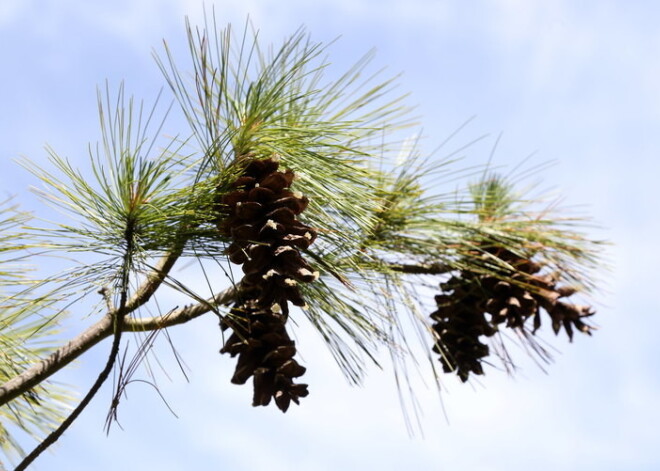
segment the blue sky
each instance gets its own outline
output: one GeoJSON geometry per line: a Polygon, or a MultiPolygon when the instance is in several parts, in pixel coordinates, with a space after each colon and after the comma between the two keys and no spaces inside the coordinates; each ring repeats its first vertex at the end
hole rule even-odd
{"type": "MultiPolygon", "coordinates": [[[[447,421],[435,390],[416,381],[417,396],[423,407],[424,437],[408,437],[391,374],[373,369],[362,388],[349,388],[316,334],[302,327],[297,335],[312,393],[301,406],[284,415],[273,408],[251,409],[249,388],[229,385],[233,362],[217,354],[221,343],[214,318],[200,319],[170,332],[191,371],[188,384],[162,351],[173,374],[159,385],[179,418],[172,417],[153,390],[135,384],[119,411],[123,431],[116,426],[107,438],[102,429],[110,392],[106,388],[54,449],[40,459],[35,469],[68,471],[124,469],[327,470],[343,469],[542,470],[651,470],[660,468],[657,440],[660,419],[657,333],[660,329],[655,279],[660,258],[654,245],[660,233],[660,215],[657,209],[660,141],[660,5],[656,2],[497,1],[261,1],[216,2],[218,22],[242,25],[248,13],[265,41],[278,41],[304,24],[315,40],[327,42],[342,37],[329,51],[339,72],[374,46],[377,50],[376,65],[386,65],[392,73],[404,72],[400,81],[422,118],[425,148],[429,151],[471,116],[477,116],[456,142],[492,133],[491,139],[466,151],[466,165],[486,162],[496,135],[503,133],[495,157],[496,164],[515,164],[536,151],[535,162],[557,162],[543,173],[544,184],[564,194],[566,204],[582,206],[602,228],[590,230],[594,237],[612,240],[608,255],[613,271],[600,273],[604,289],[594,300],[600,329],[592,338],[577,337],[573,344],[547,336],[560,350],[547,375],[520,356],[523,369],[514,379],[492,369],[474,386],[447,379],[443,398],[447,421]]],[[[22,154],[44,163],[46,143],[82,166],[88,143],[97,139],[96,86],[125,80],[128,91],[151,101],[164,83],[151,55],[164,37],[175,49],[184,50],[184,14],[199,22],[203,3],[191,0],[52,1],[0,0],[0,180],[2,191],[15,194],[30,208],[35,200],[25,189],[34,181],[11,161],[22,154]]],[[[103,364],[109,345],[103,343],[59,379],[87,388],[103,364]]],[[[73,335],[91,320],[77,312],[68,325],[73,335]]]]}

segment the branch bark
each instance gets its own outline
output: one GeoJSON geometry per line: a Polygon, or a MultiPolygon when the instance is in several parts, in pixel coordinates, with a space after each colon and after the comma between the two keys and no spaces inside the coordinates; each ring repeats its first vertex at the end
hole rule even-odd
{"type": "MultiPolygon", "coordinates": [[[[10,380],[0,387],[0,405],[5,404],[31,389],[45,380],[106,338],[113,334],[113,313],[108,313],[99,321],[45,359],[10,380]]],[[[148,331],[170,327],[187,322],[212,310],[217,306],[227,304],[234,299],[236,292],[235,288],[231,287],[202,302],[175,309],[162,316],[140,319],[125,319],[122,330],[126,332],[135,332],[148,331]]],[[[133,299],[137,301],[135,295],[133,299]]]]}
{"type": "Polygon", "coordinates": [[[447,273],[453,270],[450,266],[442,263],[434,263],[425,265],[419,264],[391,264],[390,267],[393,271],[395,271],[407,274],[442,274],[447,273]]]}
{"type": "Polygon", "coordinates": [[[165,279],[180,256],[186,243],[182,241],[175,248],[164,255],[153,268],[147,278],[138,288],[131,298],[127,301],[126,311],[131,312],[148,302],[151,297],[156,291],[165,279]]]}
{"type": "MultiPolygon", "coordinates": [[[[113,319],[117,312],[111,310],[103,318],[43,360],[7,382],[0,387],[0,406],[14,399],[44,381],[113,333],[113,319]]],[[[202,302],[175,309],[162,316],[138,319],[125,318],[122,328],[123,332],[140,332],[158,330],[187,322],[212,310],[217,306],[228,304],[234,299],[237,291],[236,287],[231,287],[202,302]]],[[[133,312],[148,301],[165,279],[182,251],[178,249],[170,252],[161,258],[145,281],[128,301],[126,305],[126,313],[133,312]]],[[[425,265],[403,264],[392,264],[391,269],[408,274],[441,274],[450,271],[449,267],[440,263],[425,265]]]]}

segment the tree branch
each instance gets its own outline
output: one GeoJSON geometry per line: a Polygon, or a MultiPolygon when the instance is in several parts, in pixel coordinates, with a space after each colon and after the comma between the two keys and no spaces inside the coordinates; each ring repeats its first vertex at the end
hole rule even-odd
{"type": "Polygon", "coordinates": [[[199,303],[175,309],[165,315],[139,319],[126,319],[124,325],[124,331],[133,332],[139,332],[156,330],[173,326],[185,323],[210,311],[214,310],[216,306],[227,305],[235,299],[238,287],[230,287],[209,299],[199,303]]]}
{"type": "Polygon", "coordinates": [[[130,276],[134,250],[136,220],[129,214],[125,222],[124,238],[126,245],[122,270],[122,278],[119,308],[115,312],[113,319],[113,343],[105,366],[90,389],[77,406],[61,424],[41,441],[19,464],[14,471],[24,471],[46,450],[55,443],[87,407],[107,380],[114,367],[119,352],[123,330],[123,323],[126,316],[130,276]]]}
{"type": "MultiPolygon", "coordinates": [[[[97,323],[90,327],[77,337],[42,361],[30,368],[20,375],[12,379],[0,387],[0,405],[7,403],[23,393],[31,389],[111,334],[113,325],[113,317],[118,314],[116,310],[111,310],[97,323]]],[[[147,302],[162,283],[180,255],[185,242],[182,242],[160,259],[146,279],[136,291],[126,304],[125,313],[132,312],[147,302]]]]}
{"type": "Polygon", "coordinates": [[[7,403],[36,386],[60,369],[84,353],[112,333],[113,320],[111,314],[106,314],[101,320],[86,330],[81,334],[53,353],[48,357],[17,376],[8,381],[0,387],[0,405],[7,403]]]}
{"type": "Polygon", "coordinates": [[[448,273],[454,269],[444,263],[420,264],[402,264],[392,263],[388,266],[394,271],[395,271],[407,274],[441,274],[448,273]]]}
{"type": "MultiPolygon", "coordinates": [[[[0,405],[5,404],[31,389],[45,380],[104,339],[112,335],[113,331],[113,313],[108,313],[102,319],[75,338],[43,360],[9,381],[0,387],[0,405]]],[[[137,332],[161,329],[184,323],[202,315],[212,310],[217,306],[227,304],[234,299],[236,290],[233,286],[202,302],[175,309],[163,316],[141,319],[125,319],[122,330],[128,332],[137,332]]],[[[135,295],[132,299],[136,299],[135,295]]]]}
{"type": "Polygon", "coordinates": [[[131,312],[143,305],[148,301],[165,279],[183,251],[185,241],[181,241],[175,248],[164,255],[153,268],[145,281],[140,285],[136,291],[127,302],[126,311],[131,312]]]}
{"type": "MultiPolygon", "coordinates": [[[[10,380],[0,387],[0,406],[12,400],[31,389],[54,374],[113,333],[113,319],[117,312],[111,310],[99,321],[45,359],[10,380]]],[[[187,322],[212,310],[217,306],[229,304],[235,297],[237,289],[233,286],[205,301],[175,309],[165,315],[140,319],[126,318],[121,329],[125,332],[141,332],[162,329],[187,322]]],[[[136,291],[126,304],[126,312],[132,312],[147,302],[164,280],[181,253],[182,245],[161,258],[145,281],[136,291]]],[[[396,264],[390,265],[393,270],[408,274],[441,274],[450,271],[450,267],[441,263],[428,264],[430,265],[396,264]]]]}
{"type": "MultiPolygon", "coordinates": [[[[118,313],[111,311],[95,324],[91,326],[81,334],[53,353],[47,358],[0,386],[0,406],[12,400],[31,389],[54,374],[113,333],[113,316],[118,313]]],[[[125,332],[140,332],[162,329],[187,322],[212,310],[217,306],[229,304],[235,297],[237,288],[231,287],[204,301],[175,309],[165,315],[140,319],[126,318],[121,329],[125,332]]],[[[182,249],[178,248],[161,258],[147,279],[136,291],[127,303],[126,311],[131,312],[143,305],[149,300],[163,281],[180,255],[182,249]]],[[[441,262],[427,265],[403,264],[390,264],[393,270],[408,274],[439,274],[446,273],[452,269],[441,262]]]]}

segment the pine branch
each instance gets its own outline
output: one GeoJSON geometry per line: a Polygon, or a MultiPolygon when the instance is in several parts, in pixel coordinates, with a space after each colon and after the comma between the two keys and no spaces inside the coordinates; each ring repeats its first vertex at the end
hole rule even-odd
{"type": "MultiPolygon", "coordinates": [[[[86,408],[109,377],[115,364],[119,352],[125,319],[127,311],[128,292],[135,248],[137,218],[130,211],[127,216],[124,237],[126,244],[122,273],[120,299],[119,306],[112,316],[113,324],[113,340],[111,350],[103,370],[99,374],[92,386],[82,400],[62,423],[48,435],[20,462],[14,471],[23,471],[37,458],[60,438],[86,408]]],[[[136,205],[131,205],[130,209],[134,210],[136,205]]],[[[131,203],[135,202],[137,198],[132,198],[131,203]]],[[[158,274],[155,279],[158,280],[158,274]]]]}
{"type": "MultiPolygon", "coordinates": [[[[110,310],[102,319],[45,359],[9,381],[0,387],[0,406],[28,391],[77,358],[99,342],[111,335],[112,331],[113,318],[119,313],[115,310],[110,310]]],[[[182,250],[183,244],[176,248],[160,259],[146,280],[136,291],[126,304],[125,313],[133,312],[148,301],[162,283],[180,255],[182,250]]],[[[151,330],[143,327],[140,322],[132,319],[127,319],[123,326],[124,331],[151,330]],[[134,323],[138,322],[137,329],[134,323]]],[[[144,326],[158,325],[153,321],[144,326]]],[[[169,316],[168,321],[176,320],[169,316]]]]}
{"type": "MultiPolygon", "coordinates": [[[[111,336],[113,332],[113,316],[118,313],[110,311],[95,324],[42,361],[0,386],[0,405],[5,404],[31,389],[54,374],[103,340],[111,336]]],[[[144,332],[162,329],[185,323],[213,310],[215,306],[229,304],[234,298],[237,291],[237,287],[230,287],[205,301],[175,309],[164,315],[140,319],[126,318],[122,328],[123,332],[144,332]]],[[[131,312],[148,301],[173,265],[174,251],[160,260],[147,280],[127,303],[126,312],[131,312]]],[[[442,274],[449,270],[448,266],[439,263],[427,265],[394,264],[389,267],[393,270],[408,274],[442,274]]]]}
{"type": "Polygon", "coordinates": [[[442,263],[432,263],[430,264],[390,264],[389,268],[394,271],[406,274],[445,274],[455,269],[450,266],[442,263]]]}
{"type": "Polygon", "coordinates": [[[202,315],[214,310],[217,306],[230,304],[234,299],[239,289],[236,285],[229,288],[202,302],[174,309],[165,315],[139,319],[126,319],[124,326],[124,332],[143,332],[162,329],[185,323],[202,315]]]}
{"type": "Polygon", "coordinates": [[[154,294],[165,279],[176,262],[181,255],[186,241],[181,241],[176,247],[161,258],[153,268],[147,279],[140,286],[128,301],[126,307],[126,312],[132,312],[143,305],[148,302],[152,295],[154,294]]]}
{"type": "Polygon", "coordinates": [[[5,404],[31,389],[84,353],[112,333],[112,316],[107,313],[102,319],[65,345],[54,352],[47,358],[0,386],[0,405],[5,404]]]}
{"type": "MultiPolygon", "coordinates": [[[[83,272],[73,271],[62,285],[114,280],[125,248],[120,302],[116,306],[105,291],[106,313],[100,320],[43,360],[17,374],[43,354],[36,353],[11,372],[18,375],[0,386],[0,406],[32,391],[37,386],[104,339],[114,337],[106,365],[79,406],[17,469],[23,469],[68,427],[106,381],[117,359],[122,332],[157,332],[200,316],[219,307],[234,302],[245,285],[233,286],[205,300],[168,274],[189,243],[194,257],[218,259],[230,234],[218,235],[227,206],[219,203],[243,170],[241,159],[272,159],[297,176],[291,195],[304,192],[308,204],[304,222],[318,233],[319,242],[309,254],[318,264],[323,279],[305,289],[310,302],[305,312],[351,380],[357,383],[363,373],[362,353],[374,361],[377,346],[386,345],[401,371],[406,377],[407,332],[399,321],[404,310],[422,335],[430,329],[420,315],[421,300],[409,275],[467,275],[468,280],[487,278],[514,282],[521,267],[487,251],[496,246],[550,270],[555,269],[577,289],[590,286],[582,281],[583,266],[596,265],[596,245],[552,219],[545,207],[538,216],[527,210],[530,201],[517,196],[506,179],[487,174],[464,196],[438,194],[439,180],[456,176],[444,169],[449,159],[434,163],[406,142],[394,163],[387,157],[398,145],[398,132],[412,123],[401,96],[392,98],[396,77],[377,83],[364,78],[370,54],[337,80],[323,80],[325,45],[312,43],[302,30],[294,34],[275,53],[266,54],[247,30],[234,47],[230,31],[219,32],[213,16],[212,30],[195,30],[187,24],[193,63],[194,88],[188,88],[188,75],[181,74],[167,45],[165,61],[157,60],[200,145],[201,154],[182,152],[188,140],[170,139],[162,152],[152,155],[156,139],[146,135],[156,107],[146,116],[119,92],[115,112],[108,92],[99,98],[103,143],[90,155],[96,183],[73,167],[68,160],[51,152],[51,159],[62,178],[29,163],[25,165],[46,184],[48,201],[72,214],[80,224],[58,224],[44,233],[55,240],[42,245],[59,251],[82,250],[112,256],[83,272]],[[174,308],[161,317],[141,318],[135,313],[148,303],[164,282],[190,295],[194,304],[174,308]],[[133,265],[133,253],[141,263],[160,250],[168,251],[147,273],[133,265]],[[146,277],[129,298],[128,273],[146,277]]],[[[563,326],[571,339],[573,327],[588,334],[592,328],[581,320],[593,314],[590,307],[564,303],[562,287],[532,276],[523,277],[526,289],[536,288],[533,298],[550,316],[555,334],[563,326]]],[[[436,348],[444,341],[438,333],[436,348]]]]}
{"type": "MultiPolygon", "coordinates": [[[[54,374],[113,333],[113,312],[105,315],[102,319],[42,361],[4,384],[0,388],[0,406],[12,400],[31,389],[54,374]]],[[[142,319],[125,319],[122,330],[126,332],[141,332],[161,329],[184,323],[213,310],[215,306],[228,304],[234,299],[236,288],[232,287],[217,294],[206,301],[178,308],[162,316],[142,319]]]]}

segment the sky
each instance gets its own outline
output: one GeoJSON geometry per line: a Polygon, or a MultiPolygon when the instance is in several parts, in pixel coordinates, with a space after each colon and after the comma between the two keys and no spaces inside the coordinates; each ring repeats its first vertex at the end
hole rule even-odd
{"type": "MultiPolygon", "coordinates": [[[[543,371],[519,355],[522,370],[513,378],[493,369],[472,385],[447,378],[441,402],[431,383],[413,378],[416,396],[423,408],[423,434],[408,435],[391,371],[372,368],[362,387],[349,386],[316,334],[303,326],[296,334],[312,395],[284,415],[273,407],[252,409],[250,388],[230,385],[233,362],[218,353],[221,343],[216,320],[209,316],[170,330],[172,338],[190,370],[188,383],[162,348],[171,376],[158,384],[177,419],[149,386],[134,384],[119,411],[120,424],[107,437],[103,429],[110,393],[106,387],[55,447],[39,459],[34,470],[260,470],[413,469],[495,471],[543,470],[660,470],[657,440],[660,430],[660,389],[658,333],[660,326],[655,280],[660,257],[654,248],[660,229],[658,176],[660,172],[660,4],[656,2],[502,0],[498,1],[366,0],[273,1],[216,1],[218,23],[243,25],[248,14],[265,42],[278,42],[304,24],[314,40],[328,42],[341,37],[330,49],[332,66],[339,73],[373,47],[377,49],[376,64],[401,77],[400,86],[420,116],[427,150],[433,149],[465,121],[474,118],[455,140],[466,143],[486,133],[491,137],[465,151],[465,166],[486,163],[497,136],[502,134],[493,159],[497,165],[516,165],[532,153],[534,162],[555,162],[542,173],[543,183],[563,194],[565,202],[594,217],[589,235],[613,242],[605,254],[612,269],[598,273],[602,288],[594,298],[599,328],[593,337],[577,336],[573,343],[547,337],[558,349],[554,362],[543,371]]],[[[36,204],[28,188],[35,180],[12,161],[21,155],[46,163],[45,144],[84,166],[88,142],[98,139],[96,87],[125,81],[127,91],[150,102],[165,84],[151,55],[165,40],[181,55],[185,49],[184,15],[199,23],[204,5],[197,0],[40,0],[0,0],[0,188],[32,208],[36,204]]],[[[57,378],[85,391],[103,365],[109,344],[102,343],[57,378]]],[[[73,335],[93,321],[77,311],[66,326],[73,335]]]]}

